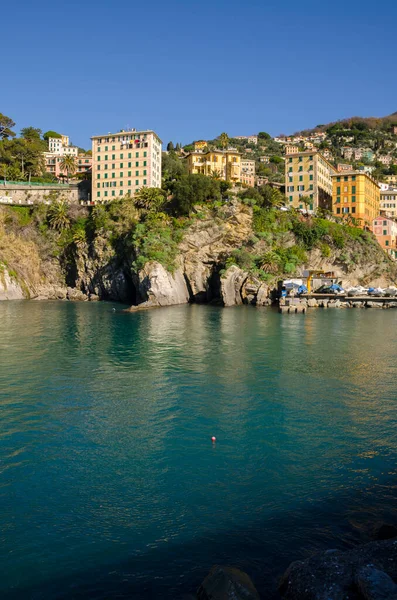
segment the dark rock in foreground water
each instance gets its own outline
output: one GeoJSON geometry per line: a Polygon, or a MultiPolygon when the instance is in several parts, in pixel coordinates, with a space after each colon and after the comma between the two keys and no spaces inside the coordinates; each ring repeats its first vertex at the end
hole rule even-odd
{"type": "Polygon", "coordinates": [[[249,576],[245,573],[236,568],[228,566],[223,566],[215,565],[198,590],[197,595],[197,600],[259,600],[259,595],[249,576]]]}
{"type": "Polygon", "coordinates": [[[337,550],[330,550],[303,561],[296,561],[290,565],[283,577],[280,586],[280,591],[283,597],[288,600],[356,600],[360,599],[369,600],[397,600],[397,538],[388,540],[370,543],[345,552],[337,550]]]}

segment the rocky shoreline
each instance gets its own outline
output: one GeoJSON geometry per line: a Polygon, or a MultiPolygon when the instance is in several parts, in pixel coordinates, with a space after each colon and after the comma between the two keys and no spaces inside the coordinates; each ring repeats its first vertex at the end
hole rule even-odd
{"type": "MultiPolygon", "coordinates": [[[[390,537],[396,535],[397,531],[393,525],[382,525],[378,531],[378,540],[345,551],[330,549],[302,561],[293,561],[280,580],[278,591],[283,600],[397,600],[397,537],[390,537]]],[[[254,600],[260,600],[260,596],[248,574],[235,567],[222,565],[215,565],[198,589],[196,596],[191,596],[191,600],[254,600]]]]}

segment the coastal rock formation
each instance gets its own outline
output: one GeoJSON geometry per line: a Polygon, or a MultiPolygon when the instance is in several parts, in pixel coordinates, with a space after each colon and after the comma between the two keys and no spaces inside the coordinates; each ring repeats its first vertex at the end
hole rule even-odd
{"type": "Polygon", "coordinates": [[[197,600],[259,600],[259,595],[249,576],[245,573],[236,568],[228,566],[222,566],[216,565],[211,570],[209,574],[203,582],[197,592],[197,600]]]}
{"type": "Polygon", "coordinates": [[[242,287],[247,278],[247,274],[238,267],[233,265],[226,271],[225,275],[221,278],[220,282],[221,296],[224,306],[228,307],[231,306],[243,304],[243,301],[241,293],[242,287]]]}
{"type": "Polygon", "coordinates": [[[139,306],[146,307],[167,306],[187,303],[189,299],[189,294],[185,278],[181,269],[177,270],[173,273],[168,272],[159,262],[149,262],[139,273],[139,293],[140,297],[146,300],[139,306]]]}
{"type": "Polygon", "coordinates": [[[397,600],[397,538],[382,541],[372,542],[348,551],[330,550],[303,561],[297,561],[291,564],[283,576],[280,586],[280,594],[287,600],[345,600],[349,599],[380,600],[386,599],[397,600]]]}
{"type": "Polygon", "coordinates": [[[0,300],[8,300],[23,299],[25,296],[22,288],[19,282],[15,278],[11,276],[8,270],[3,266],[0,271],[0,300]]]}

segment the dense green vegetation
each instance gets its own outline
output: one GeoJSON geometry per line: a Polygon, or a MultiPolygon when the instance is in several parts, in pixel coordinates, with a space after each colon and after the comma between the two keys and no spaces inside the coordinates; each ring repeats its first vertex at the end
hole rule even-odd
{"type": "MultiPolygon", "coordinates": [[[[16,126],[14,122],[11,118],[0,113],[0,179],[5,179],[9,181],[27,181],[47,183],[54,182],[55,178],[52,174],[45,171],[45,164],[43,156],[43,152],[48,151],[48,137],[56,137],[61,138],[60,134],[54,131],[47,131],[42,135],[41,129],[31,127],[26,127],[21,130],[19,138],[12,129],[16,126]]],[[[75,159],[71,156],[63,156],[64,163],[63,168],[68,172],[68,178],[75,173],[76,169],[75,159]]]]}

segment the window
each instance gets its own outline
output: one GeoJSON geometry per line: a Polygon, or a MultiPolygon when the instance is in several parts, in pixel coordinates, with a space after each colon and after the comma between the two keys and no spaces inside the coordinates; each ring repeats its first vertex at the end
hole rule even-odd
{"type": "Polygon", "coordinates": [[[120,172],[120,177],[123,178],[123,172],[120,172]]]}
{"type": "Polygon", "coordinates": [[[293,170],[293,168],[291,167],[289,167],[289,172],[292,172],[293,170]]]}
{"type": "Polygon", "coordinates": [[[105,171],[106,170],[108,169],[108,165],[106,163],[104,166],[105,171]]]}
{"type": "Polygon", "coordinates": [[[137,159],[139,156],[139,152],[136,152],[135,155],[137,159]]]}
{"type": "Polygon", "coordinates": [[[131,171],[128,171],[128,175],[130,178],[131,174],[131,171]]]}
{"type": "Polygon", "coordinates": [[[289,182],[292,183],[293,181],[293,177],[289,177],[289,182]]]}
{"type": "Polygon", "coordinates": [[[129,180],[127,184],[129,188],[130,186],[131,188],[132,183],[131,185],[131,180],[129,180]]]}
{"type": "Polygon", "coordinates": [[[146,185],[147,184],[147,180],[145,178],[143,181],[143,185],[146,185]]]}
{"type": "Polygon", "coordinates": [[[341,210],[339,206],[336,210],[337,214],[340,214],[341,210]]]}
{"type": "Polygon", "coordinates": [[[100,174],[98,174],[97,177],[97,179],[100,179],[100,174]]]}
{"type": "Polygon", "coordinates": [[[292,163],[292,159],[293,160],[291,156],[289,159],[289,163],[292,163]]]}
{"type": "Polygon", "coordinates": [[[341,187],[339,185],[337,188],[337,195],[340,195],[341,191],[341,187]]]}
{"type": "Polygon", "coordinates": [[[387,235],[387,230],[383,230],[383,235],[387,235]]]}
{"type": "Polygon", "coordinates": [[[356,202],[356,196],[352,196],[352,202],[356,202]]]}
{"type": "Polygon", "coordinates": [[[147,161],[144,161],[143,164],[143,166],[147,166],[147,161]]]}
{"type": "Polygon", "coordinates": [[[389,242],[387,239],[385,242],[386,247],[387,246],[389,246],[389,242]]]}
{"type": "Polygon", "coordinates": [[[136,161],[135,166],[138,167],[139,167],[139,161],[136,161]]]}
{"type": "Polygon", "coordinates": [[[136,176],[139,176],[139,171],[137,171],[135,172],[136,176]]]}
{"type": "Polygon", "coordinates": [[[97,159],[99,162],[101,159],[101,158],[98,154],[97,159]]]}
{"type": "Polygon", "coordinates": [[[352,207],[352,213],[355,213],[356,211],[356,207],[352,207]]]}
{"type": "Polygon", "coordinates": [[[300,173],[302,170],[303,172],[303,168],[301,165],[299,168],[300,173]]]}
{"type": "Polygon", "coordinates": [[[383,221],[383,226],[386,226],[387,225],[387,221],[383,221]]]}
{"type": "Polygon", "coordinates": [[[116,191],[112,190],[112,196],[115,196],[115,192],[116,191]]]}
{"type": "Polygon", "coordinates": [[[123,181],[120,181],[120,184],[119,184],[121,188],[123,185],[123,181]]]}
{"type": "Polygon", "coordinates": [[[105,179],[109,178],[108,177],[108,173],[105,173],[104,176],[105,179]]]}
{"type": "Polygon", "coordinates": [[[145,169],[143,172],[144,177],[145,176],[147,175],[147,171],[145,169]]]}
{"type": "Polygon", "coordinates": [[[313,156],[311,154],[309,157],[309,160],[313,161],[311,160],[313,160],[313,156]]]}
{"type": "Polygon", "coordinates": [[[290,202],[293,202],[293,196],[290,196],[289,199],[290,202]]]}
{"type": "Polygon", "coordinates": [[[106,190],[104,193],[105,198],[106,197],[108,196],[108,192],[106,190]]]}
{"type": "Polygon", "coordinates": [[[313,169],[313,165],[310,165],[309,167],[309,171],[312,171],[313,169]]]}
{"type": "Polygon", "coordinates": [[[341,180],[340,176],[337,177],[337,182],[340,182],[341,180]]]}
{"type": "Polygon", "coordinates": [[[139,184],[139,180],[136,180],[135,183],[136,186],[140,185],[139,184]]]}
{"type": "Polygon", "coordinates": [[[120,163],[120,168],[123,168],[123,163],[120,163]]]}
{"type": "Polygon", "coordinates": [[[344,176],[344,181],[348,181],[348,176],[344,176]]]}
{"type": "Polygon", "coordinates": [[[100,187],[100,183],[98,183],[97,186],[98,189],[100,187]]]}
{"type": "Polygon", "coordinates": [[[352,181],[356,181],[356,177],[354,174],[352,177],[352,181]]]}
{"type": "Polygon", "coordinates": [[[100,195],[100,192],[97,192],[97,196],[99,199],[100,195]]]}
{"type": "Polygon", "coordinates": [[[112,160],[115,160],[115,154],[112,154],[112,160]]]}
{"type": "Polygon", "coordinates": [[[108,151],[108,146],[105,146],[105,151],[108,151]]]}
{"type": "Polygon", "coordinates": [[[115,163],[112,164],[112,169],[115,169],[116,167],[115,163]]]}
{"type": "Polygon", "coordinates": [[[123,159],[123,153],[120,154],[120,159],[123,159]]]}
{"type": "Polygon", "coordinates": [[[128,168],[130,168],[132,164],[131,162],[128,162],[128,168]]]}
{"type": "Polygon", "coordinates": [[[310,175],[309,178],[311,182],[313,179],[313,175],[310,175]]]}
{"type": "Polygon", "coordinates": [[[115,149],[115,146],[112,146],[112,151],[116,150],[115,149]]]}
{"type": "Polygon", "coordinates": [[[354,186],[356,185],[352,186],[352,194],[355,194],[356,192],[356,186],[354,186]]]}
{"type": "Polygon", "coordinates": [[[115,173],[114,172],[111,174],[113,179],[114,177],[115,179],[115,173]]]}
{"type": "Polygon", "coordinates": [[[147,153],[145,150],[143,153],[144,158],[145,157],[147,157],[147,153]]]}
{"type": "Polygon", "coordinates": [[[294,192],[294,186],[288,186],[287,191],[290,192],[294,192]]]}
{"type": "Polygon", "coordinates": [[[302,162],[303,158],[300,156],[299,158],[299,162],[302,162]]]}
{"type": "Polygon", "coordinates": [[[108,159],[108,155],[105,155],[104,160],[107,161],[108,159]]]}
{"type": "Polygon", "coordinates": [[[309,189],[312,190],[313,190],[313,184],[310,184],[309,189]]]}
{"type": "Polygon", "coordinates": [[[343,209],[342,209],[344,214],[350,213],[349,212],[349,207],[343,207],[343,209]]]}
{"type": "Polygon", "coordinates": [[[299,181],[303,181],[303,176],[299,176],[299,181]]]}
{"type": "Polygon", "coordinates": [[[341,202],[341,198],[339,197],[337,197],[336,202],[336,203],[340,203],[341,202]]]}

